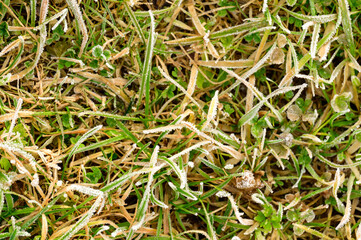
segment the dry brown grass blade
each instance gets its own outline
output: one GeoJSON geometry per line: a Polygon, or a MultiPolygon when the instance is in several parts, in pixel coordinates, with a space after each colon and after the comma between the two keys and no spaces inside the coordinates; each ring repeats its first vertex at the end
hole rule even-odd
{"type": "Polygon", "coordinates": [[[204,26],[201,23],[197,15],[197,13],[194,6],[194,2],[193,1],[188,5],[188,9],[191,15],[193,24],[194,24],[199,34],[203,37],[205,44],[207,47],[209,51],[212,56],[218,59],[219,57],[219,55],[213,44],[210,42],[209,37],[209,33],[206,33],[204,26]]]}
{"type": "MultiPolygon", "coordinates": [[[[188,95],[192,96],[192,95],[194,91],[196,86],[196,82],[198,74],[198,69],[197,65],[192,65],[190,77],[188,85],[187,90],[188,95]]],[[[185,96],[185,98],[183,100],[181,107],[181,112],[183,113],[187,103],[189,99],[188,100],[188,96],[185,96]]]]}
{"type": "Polygon", "coordinates": [[[41,3],[40,9],[39,24],[41,24],[45,21],[48,11],[49,0],[42,0],[41,3]]]}
{"type": "Polygon", "coordinates": [[[234,60],[216,61],[211,60],[207,61],[197,61],[197,63],[199,66],[203,66],[213,68],[223,68],[221,67],[230,68],[247,68],[253,66],[254,62],[254,60],[251,60],[248,59],[244,60],[234,60]]]}
{"type": "Polygon", "coordinates": [[[129,48],[127,47],[125,48],[120,52],[116,54],[113,56],[112,56],[111,60],[115,60],[120,58],[128,54],[129,54],[129,48]]]}

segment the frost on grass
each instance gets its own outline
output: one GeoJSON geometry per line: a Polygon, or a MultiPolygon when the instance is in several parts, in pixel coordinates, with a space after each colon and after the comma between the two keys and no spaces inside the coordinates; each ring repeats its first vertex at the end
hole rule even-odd
{"type": "Polygon", "coordinates": [[[314,26],[314,28],[312,34],[312,39],[310,49],[311,47],[310,51],[311,57],[314,58],[316,57],[317,44],[318,42],[319,36],[321,25],[318,23],[317,22],[314,26]]]}
{"type": "Polygon", "coordinates": [[[80,50],[78,56],[81,57],[83,53],[88,40],[88,32],[84,21],[80,7],[78,4],[79,3],[75,0],[66,0],[68,4],[69,7],[75,16],[76,20],[80,30],[82,33],[82,42],[80,48],[80,50]]]}
{"type": "Polygon", "coordinates": [[[21,97],[18,101],[17,106],[15,110],[13,118],[11,122],[10,128],[8,134],[8,139],[10,139],[10,137],[11,137],[13,133],[12,133],[16,123],[18,116],[18,114],[21,108],[23,101],[21,97]]]}
{"type": "Polygon", "coordinates": [[[351,198],[350,200],[352,188],[354,183],[355,177],[354,175],[351,175],[348,181],[347,188],[346,206],[344,210],[344,214],[339,224],[337,225],[336,230],[338,230],[341,228],[350,221],[351,215],[351,198]]]}
{"type": "Polygon", "coordinates": [[[83,135],[79,138],[79,139],[74,145],[72,149],[69,154],[69,157],[71,157],[74,153],[84,141],[85,141],[90,137],[100,130],[100,129],[104,126],[100,125],[98,126],[97,126],[93,128],[88,131],[83,135]]]}
{"type": "Polygon", "coordinates": [[[235,168],[234,167],[234,165],[232,164],[228,164],[223,167],[228,170],[235,168]]]}
{"type": "Polygon", "coordinates": [[[0,27],[1,51],[0,92],[0,207],[3,219],[0,238],[7,239],[46,237],[53,239],[92,238],[156,238],[161,226],[161,237],[187,238],[228,239],[248,238],[261,239],[298,237],[304,239],[361,238],[360,218],[357,214],[353,174],[360,181],[359,124],[360,53],[354,49],[360,41],[357,26],[358,11],[354,1],[298,1],[238,1],[239,6],[229,6],[221,1],[175,1],[145,5],[136,0],[117,4],[107,1],[96,1],[92,4],[78,0],[27,2],[5,0],[0,15],[3,21],[0,27]],[[265,233],[263,223],[241,218],[243,209],[252,217],[266,204],[277,206],[282,230],[265,233]],[[27,217],[9,214],[23,211],[28,207],[35,210],[27,217]],[[61,219],[52,227],[46,226],[49,219],[61,219]],[[325,201],[336,201],[335,206],[326,208],[325,201]],[[158,221],[150,211],[155,211],[164,220],[158,221]],[[246,101],[247,91],[254,96],[254,100],[246,101]],[[247,229],[235,232],[236,223],[247,229]],[[291,199],[283,197],[291,192],[297,194],[291,199]],[[156,31],[167,33],[155,39],[156,31]],[[75,206],[67,209],[50,206],[75,206]],[[226,204],[214,200],[223,197],[226,204]],[[115,214],[125,217],[108,219],[115,214]],[[145,100],[136,92],[146,94],[145,100]],[[288,213],[282,218],[283,208],[288,213]]]}
{"type": "Polygon", "coordinates": [[[98,196],[96,200],[89,210],[78,220],[76,224],[72,225],[70,229],[65,232],[59,239],[60,240],[67,240],[72,238],[74,234],[75,234],[81,229],[86,226],[95,213],[98,208],[103,204],[101,203],[105,201],[104,200],[103,196],[98,196]]]}
{"type": "Polygon", "coordinates": [[[236,187],[239,189],[250,189],[256,187],[261,187],[256,185],[258,184],[257,183],[253,173],[251,171],[247,170],[245,170],[240,177],[236,179],[236,187]]]}
{"type": "Polygon", "coordinates": [[[206,119],[206,121],[202,127],[203,128],[207,128],[208,124],[210,124],[211,121],[214,120],[215,117],[217,113],[217,107],[219,102],[218,97],[218,90],[217,90],[214,95],[214,96],[211,101],[206,119]]]}
{"type": "Polygon", "coordinates": [[[238,221],[243,225],[251,225],[255,222],[253,220],[247,219],[242,218],[243,213],[240,213],[236,202],[235,201],[234,197],[228,192],[224,191],[220,191],[216,193],[216,196],[220,198],[228,198],[231,204],[233,210],[235,214],[238,221]]]}

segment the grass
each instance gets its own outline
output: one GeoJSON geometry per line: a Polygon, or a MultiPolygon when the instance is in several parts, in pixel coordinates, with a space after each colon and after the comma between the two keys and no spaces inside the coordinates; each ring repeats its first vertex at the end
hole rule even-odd
{"type": "Polygon", "coordinates": [[[62,239],[144,239],[149,240],[220,239],[361,239],[360,175],[361,155],[360,81],[361,3],[357,0],[254,0],[180,1],[99,0],[17,1],[1,0],[0,8],[0,239],[62,239]]]}

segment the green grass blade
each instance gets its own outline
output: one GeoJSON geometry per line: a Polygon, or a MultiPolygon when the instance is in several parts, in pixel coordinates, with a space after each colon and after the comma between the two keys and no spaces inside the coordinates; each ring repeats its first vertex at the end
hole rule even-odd
{"type": "Polygon", "coordinates": [[[347,47],[349,47],[351,54],[354,55],[356,50],[354,41],[352,25],[350,14],[349,5],[348,0],[338,0],[339,10],[340,11],[341,11],[343,29],[346,35],[346,38],[348,43],[347,47]]]}
{"type": "Polygon", "coordinates": [[[73,226],[65,233],[58,238],[58,240],[67,240],[69,239],[87,224],[90,220],[90,219],[94,214],[100,205],[103,200],[103,196],[99,196],[94,203],[87,213],[84,214],[77,222],[74,226],[73,226]]]}
{"type": "Polygon", "coordinates": [[[128,4],[126,0],[124,4],[124,5],[127,12],[133,24],[143,43],[146,43],[146,41],[142,28],[141,28],[137,19],[133,11],[128,4]]]}
{"type": "Polygon", "coordinates": [[[43,214],[44,214],[54,206],[54,205],[58,200],[61,196],[62,195],[58,195],[58,196],[54,198],[51,202],[41,209],[37,214],[27,221],[21,226],[21,229],[25,230],[39,218],[43,214]]]}
{"type": "Polygon", "coordinates": [[[140,90],[139,92],[138,107],[140,103],[141,103],[143,94],[145,93],[145,111],[147,117],[151,114],[150,105],[150,84],[151,74],[152,60],[155,42],[157,34],[155,32],[155,26],[154,17],[151,13],[151,10],[150,12],[151,25],[150,27],[149,36],[146,51],[145,57],[142,74],[142,80],[140,90]]]}

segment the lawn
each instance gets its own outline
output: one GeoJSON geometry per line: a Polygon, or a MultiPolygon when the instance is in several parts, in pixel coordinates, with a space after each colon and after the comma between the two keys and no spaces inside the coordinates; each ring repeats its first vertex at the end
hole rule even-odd
{"type": "Polygon", "coordinates": [[[360,114],[361,58],[361,0],[147,0],[0,0],[0,239],[66,240],[71,239],[220,240],[361,239],[361,209],[358,205],[361,194],[361,118],[360,114]]]}

